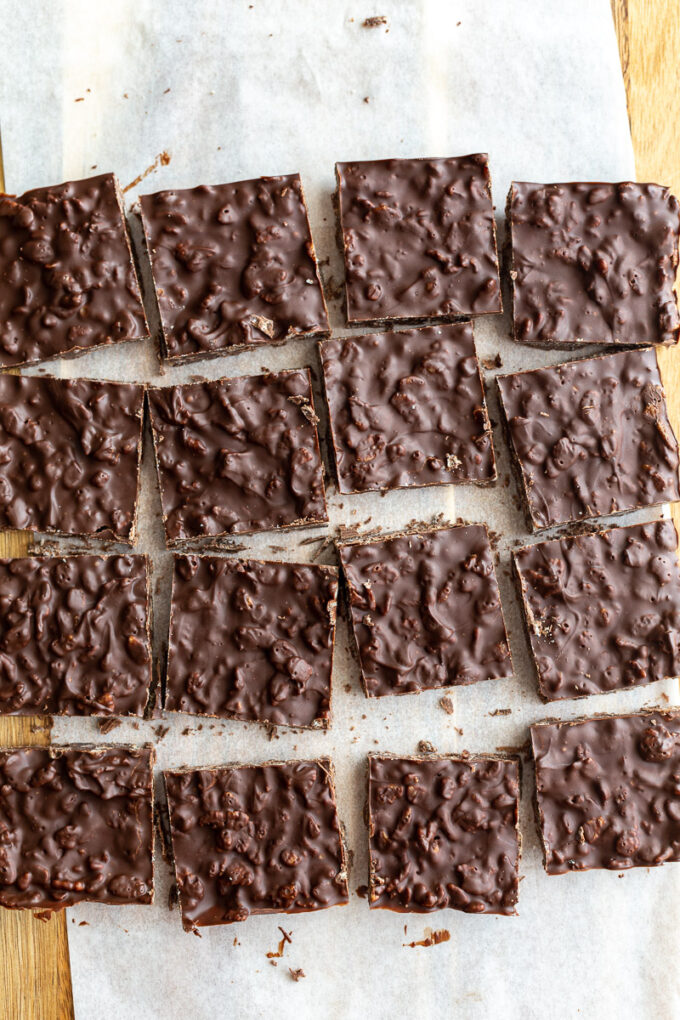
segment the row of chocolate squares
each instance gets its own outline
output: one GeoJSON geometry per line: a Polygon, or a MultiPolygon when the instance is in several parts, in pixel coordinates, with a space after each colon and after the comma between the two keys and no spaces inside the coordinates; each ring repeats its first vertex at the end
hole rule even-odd
{"type": "MultiPolygon", "coordinates": [[[[328,521],[322,464],[309,369],[296,370],[149,389],[148,395],[167,544],[277,529],[319,525],[328,521]]],[[[527,518],[533,530],[679,500],[677,441],[670,424],[655,349],[645,348],[571,361],[560,365],[502,376],[496,381],[527,518]]],[[[341,493],[457,483],[492,484],[497,478],[491,431],[470,323],[326,340],[322,346],[323,377],[329,407],[333,453],[341,493]]],[[[132,541],[135,536],[145,388],[137,384],[0,375],[0,527],[132,541]]]]}
{"type": "MultiPolygon", "coordinates": [[[[163,697],[153,683],[147,560],[142,556],[79,557],[28,557],[0,561],[0,713],[113,716],[150,714],[156,709],[300,728],[330,726],[338,573],[334,566],[180,554],[175,557],[163,697]]],[[[623,690],[680,675],[680,569],[675,528],[670,519],[530,545],[513,551],[513,560],[541,699],[551,701],[623,690]]],[[[349,617],[366,697],[413,694],[512,676],[512,664],[489,538],[485,526],[475,524],[354,539],[337,547],[346,583],[349,617]]]]}
{"type": "MultiPolygon", "coordinates": [[[[329,324],[300,178],[293,175],[163,192],[141,197],[139,210],[162,329],[162,352],[173,360],[226,353],[296,337],[327,335],[329,324]]],[[[680,327],[674,284],[680,226],[677,201],[664,186],[629,183],[512,184],[507,204],[514,339],[541,345],[676,343],[680,327]]],[[[344,258],[347,323],[364,325],[442,321],[503,311],[490,173],[486,154],[440,159],[394,159],[336,164],[339,241],[344,258]]],[[[0,365],[15,366],[149,335],[132,255],[121,194],[113,173],[0,199],[0,365]]]]}
{"type": "MultiPolygon", "coordinates": [[[[159,812],[175,872],[184,929],[246,920],[250,914],[317,910],[348,902],[348,862],[343,828],[338,818],[332,762],[326,758],[165,771],[166,806],[159,812]]],[[[153,902],[153,748],[83,747],[11,748],[0,752],[0,905],[16,909],[59,909],[84,900],[113,904],[153,902]]],[[[399,756],[374,752],[368,756],[369,905],[400,911],[428,912],[448,907],[472,913],[517,914],[521,841],[519,825],[520,757],[507,754],[399,756]]],[[[622,870],[680,860],[680,711],[648,711],[640,714],[540,723],[531,726],[537,812],[547,874],[596,869],[622,870]]]]}

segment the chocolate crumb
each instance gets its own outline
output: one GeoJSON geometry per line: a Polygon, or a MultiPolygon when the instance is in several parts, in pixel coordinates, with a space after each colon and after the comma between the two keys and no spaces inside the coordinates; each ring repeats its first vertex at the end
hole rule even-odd
{"type": "Polygon", "coordinates": [[[450,940],[450,932],[445,929],[434,930],[426,929],[426,936],[424,939],[403,944],[403,946],[412,948],[420,946],[427,947],[439,944],[450,940]]]}
{"type": "Polygon", "coordinates": [[[440,706],[448,715],[452,715],[454,712],[454,707],[452,699],[448,696],[443,696],[439,701],[440,706]]]}
{"type": "Polygon", "coordinates": [[[271,951],[266,954],[267,958],[271,961],[282,957],[284,953],[285,944],[292,942],[291,933],[286,932],[280,925],[277,929],[281,932],[282,936],[281,940],[279,941],[278,948],[276,952],[271,951]]]}
{"type": "MultiPolygon", "coordinates": [[[[156,170],[161,166],[166,166],[171,162],[171,157],[168,152],[164,150],[156,156],[154,162],[150,165],[131,182],[122,189],[123,193],[126,193],[130,190],[136,187],[150,174],[156,170]]],[[[124,98],[128,98],[126,93],[124,98]]]]}
{"type": "Polygon", "coordinates": [[[105,718],[96,720],[98,728],[103,735],[107,734],[117,727],[121,725],[121,720],[117,718],[105,718]]]}
{"type": "Polygon", "coordinates": [[[299,395],[290,395],[287,399],[292,403],[299,407],[300,411],[307,420],[313,424],[317,424],[319,422],[319,418],[316,414],[311,406],[309,401],[305,396],[299,395]]]}
{"type": "Polygon", "coordinates": [[[498,368],[502,367],[503,362],[502,361],[501,355],[497,353],[494,357],[489,357],[481,359],[481,363],[482,367],[486,370],[490,370],[494,368],[498,368]]]}

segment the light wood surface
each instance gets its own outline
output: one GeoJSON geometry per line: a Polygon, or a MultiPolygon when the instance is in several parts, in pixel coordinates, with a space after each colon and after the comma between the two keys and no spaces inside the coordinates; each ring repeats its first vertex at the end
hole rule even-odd
{"type": "MultiPolygon", "coordinates": [[[[611,0],[627,92],[638,180],[667,184],[680,196],[680,142],[677,127],[680,122],[680,65],[676,57],[680,51],[680,0],[611,0]]],[[[65,914],[55,915],[48,923],[37,919],[29,912],[0,911],[0,1020],[70,1020],[73,1016],[65,914]]],[[[676,431],[680,435],[680,350],[660,350],[660,357],[671,417],[676,431]]],[[[47,743],[49,732],[38,728],[32,719],[0,719],[0,746],[30,743],[47,743]]],[[[26,553],[30,539],[22,533],[0,534],[0,556],[17,556],[26,553]]],[[[0,149],[0,191],[4,189],[0,149]]],[[[674,511],[676,521],[680,526],[680,508],[679,504],[674,511]]]]}

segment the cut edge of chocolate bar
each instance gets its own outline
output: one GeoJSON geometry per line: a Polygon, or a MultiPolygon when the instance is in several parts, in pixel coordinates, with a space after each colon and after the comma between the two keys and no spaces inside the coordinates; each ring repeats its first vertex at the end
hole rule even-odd
{"type": "Polygon", "coordinates": [[[123,193],[116,174],[112,174],[114,187],[114,192],[120,213],[129,262],[138,290],[141,313],[146,330],[145,334],[139,337],[129,339],[142,340],[150,339],[150,331],[148,318],[144,304],[141,283],[141,272],[137,262],[136,252],[132,242],[123,193]]]}
{"type": "Polygon", "coordinates": [[[144,384],[136,384],[140,392],[139,406],[135,414],[138,419],[139,427],[136,449],[136,487],[133,514],[127,540],[115,539],[131,546],[135,546],[138,535],[138,528],[140,499],[142,484],[142,467],[144,436],[145,414],[147,403],[148,386],[144,384]]]}

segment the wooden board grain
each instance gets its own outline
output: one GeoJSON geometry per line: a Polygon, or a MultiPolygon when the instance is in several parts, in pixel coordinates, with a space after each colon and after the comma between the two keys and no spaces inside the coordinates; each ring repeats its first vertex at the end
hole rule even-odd
{"type": "MultiPolygon", "coordinates": [[[[638,179],[667,184],[680,196],[680,139],[676,128],[680,118],[680,66],[676,56],[680,51],[680,3],[676,0],[611,0],[627,93],[638,179]]],[[[70,1020],[73,1016],[65,916],[61,913],[45,924],[28,913],[1,911],[0,916],[0,1020],[70,1020]]],[[[662,350],[660,354],[670,413],[676,432],[680,433],[680,350],[662,350]]],[[[30,720],[0,720],[0,744],[46,743],[49,733],[34,727],[30,720]]],[[[24,555],[30,540],[25,534],[0,534],[0,556],[24,555]]],[[[673,510],[676,522],[680,527],[680,509],[680,505],[673,510]]],[[[4,188],[0,148],[0,191],[4,188]]]]}

